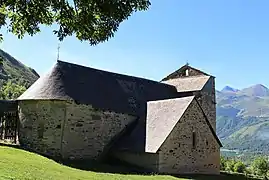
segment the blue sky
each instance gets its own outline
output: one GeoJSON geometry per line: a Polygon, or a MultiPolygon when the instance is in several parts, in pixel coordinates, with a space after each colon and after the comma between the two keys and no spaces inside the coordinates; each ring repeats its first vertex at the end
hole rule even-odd
{"type": "MultiPolygon", "coordinates": [[[[152,5],[148,11],[136,13],[128,20],[122,23],[114,38],[107,42],[94,47],[90,46],[86,41],[82,43],[73,37],[69,37],[61,42],[60,59],[66,61],[120,73],[132,75],[158,80],[182,66],[188,61],[193,66],[209,73],[216,77],[216,87],[219,89],[226,85],[238,88],[241,88],[260,83],[269,86],[268,76],[269,56],[269,0],[263,0],[256,1],[252,0],[224,0],[226,1],[206,0],[201,1],[195,0],[172,0],[166,1],[152,0],[152,5]]],[[[40,33],[33,37],[26,37],[22,40],[18,40],[15,36],[4,32],[4,41],[0,46],[3,49],[25,64],[37,70],[41,75],[50,69],[56,60],[58,43],[57,38],[52,32],[53,28],[47,27],[40,33]]]]}

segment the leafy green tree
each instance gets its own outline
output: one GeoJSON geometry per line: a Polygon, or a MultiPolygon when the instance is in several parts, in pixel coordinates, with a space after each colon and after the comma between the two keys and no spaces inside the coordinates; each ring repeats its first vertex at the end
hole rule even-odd
{"type": "Polygon", "coordinates": [[[257,157],[259,158],[256,158],[253,162],[251,166],[253,170],[254,173],[258,175],[263,175],[264,177],[267,173],[269,168],[268,162],[265,158],[261,157],[257,157]]]}
{"type": "Polygon", "coordinates": [[[1,99],[15,99],[19,97],[24,91],[25,93],[26,88],[23,86],[13,83],[10,81],[8,81],[8,83],[4,85],[1,89],[0,93],[1,99]]]}
{"type": "Polygon", "coordinates": [[[233,160],[227,160],[226,162],[226,166],[225,170],[227,171],[234,172],[234,167],[236,163],[236,161],[232,159],[233,160]]]}
{"type": "Polygon", "coordinates": [[[246,167],[244,163],[240,161],[237,161],[234,165],[234,171],[240,173],[244,173],[246,171],[246,167]]]}
{"type": "Polygon", "coordinates": [[[0,27],[6,26],[9,32],[14,34],[19,38],[23,38],[24,34],[34,35],[40,31],[40,25],[49,25],[58,24],[58,29],[54,31],[60,41],[68,36],[75,35],[78,40],[85,41],[89,41],[90,45],[95,45],[101,42],[103,42],[114,36],[114,34],[118,29],[119,25],[136,11],[143,11],[148,9],[151,4],[149,0],[73,0],[0,0],[0,27]],[[8,21],[11,24],[7,25],[8,21]]]}
{"type": "Polygon", "coordinates": [[[220,170],[226,170],[226,167],[227,159],[226,159],[222,156],[221,155],[220,162],[220,170]]]}

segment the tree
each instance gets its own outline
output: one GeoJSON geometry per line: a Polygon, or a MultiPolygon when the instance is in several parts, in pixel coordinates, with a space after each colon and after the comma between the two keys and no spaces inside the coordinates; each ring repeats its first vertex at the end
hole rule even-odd
{"type": "Polygon", "coordinates": [[[117,30],[120,24],[135,12],[147,10],[151,4],[149,0],[43,0],[0,0],[0,29],[4,26],[8,27],[8,31],[14,34],[19,38],[23,38],[25,34],[34,35],[40,31],[40,25],[51,25],[56,23],[59,28],[53,31],[61,42],[67,36],[75,35],[78,40],[87,41],[92,45],[96,45],[107,40],[112,37],[117,30]],[[6,24],[9,20],[10,24],[6,24]]]}
{"type": "Polygon", "coordinates": [[[222,156],[221,155],[220,162],[220,170],[226,170],[226,167],[227,159],[222,156]]]}
{"type": "Polygon", "coordinates": [[[254,173],[256,174],[265,176],[269,168],[268,162],[265,158],[261,157],[257,157],[259,158],[256,158],[253,162],[251,166],[253,170],[254,173]]]}
{"type": "Polygon", "coordinates": [[[18,85],[14,83],[13,83],[10,81],[8,81],[8,83],[4,85],[1,89],[0,94],[0,99],[15,99],[19,97],[22,93],[26,91],[26,88],[24,86],[18,85]]]}
{"type": "Polygon", "coordinates": [[[227,171],[234,172],[234,167],[236,163],[236,161],[232,159],[233,160],[227,160],[226,162],[226,166],[225,170],[227,171]]]}
{"type": "Polygon", "coordinates": [[[244,163],[240,161],[237,161],[234,165],[234,171],[240,173],[244,173],[246,171],[246,167],[244,163]]]}

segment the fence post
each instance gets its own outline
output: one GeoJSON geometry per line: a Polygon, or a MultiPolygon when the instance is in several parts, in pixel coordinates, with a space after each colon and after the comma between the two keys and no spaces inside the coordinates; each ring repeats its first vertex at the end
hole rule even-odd
{"type": "Polygon", "coordinates": [[[3,133],[3,128],[2,115],[0,117],[0,141],[2,139],[3,133]]]}
{"type": "Polygon", "coordinates": [[[15,112],[13,117],[15,118],[14,122],[15,120],[14,124],[15,128],[14,126],[14,142],[16,145],[17,141],[16,142],[17,138],[17,113],[15,112]]]}
{"type": "Polygon", "coordinates": [[[5,113],[4,116],[2,118],[2,128],[3,126],[2,131],[2,139],[5,139],[5,131],[6,125],[5,127],[6,123],[5,118],[5,113]]]}

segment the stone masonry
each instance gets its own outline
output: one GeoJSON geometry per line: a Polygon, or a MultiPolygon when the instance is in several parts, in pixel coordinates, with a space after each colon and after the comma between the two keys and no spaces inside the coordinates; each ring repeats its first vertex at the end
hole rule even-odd
{"type": "Polygon", "coordinates": [[[181,119],[159,150],[159,172],[164,172],[173,174],[177,174],[178,172],[189,173],[200,173],[219,174],[220,154],[219,150],[219,146],[217,142],[211,132],[201,111],[198,106],[197,102],[194,100],[186,111],[181,119]],[[193,145],[193,140],[195,141],[193,145]]]}
{"type": "Polygon", "coordinates": [[[19,117],[21,122],[20,133],[20,143],[24,146],[29,148],[41,154],[50,156],[76,160],[83,159],[96,159],[102,153],[104,148],[108,145],[111,139],[124,129],[126,125],[136,118],[132,116],[106,111],[97,110],[87,105],[79,105],[73,102],[57,101],[44,100],[42,101],[19,101],[19,117]]]}
{"type": "Polygon", "coordinates": [[[209,81],[205,84],[204,88],[199,92],[195,93],[199,102],[199,103],[202,107],[211,125],[215,132],[216,132],[216,105],[215,88],[215,84],[214,77],[210,77],[209,81]]]}
{"type": "Polygon", "coordinates": [[[63,119],[65,115],[65,101],[57,101],[59,100],[51,101],[46,100],[44,101],[34,101],[28,100],[30,101],[20,101],[18,110],[20,122],[19,135],[19,140],[21,145],[26,148],[42,154],[50,156],[57,157],[61,156],[61,145],[62,127],[63,119]]]}
{"type": "Polygon", "coordinates": [[[63,139],[63,147],[62,154],[64,158],[79,159],[96,159],[102,153],[104,148],[109,144],[111,139],[121,132],[129,123],[136,119],[135,117],[118,113],[107,111],[102,111],[94,109],[91,106],[72,103],[66,103],[66,114],[64,126],[63,139]]]}
{"type": "Polygon", "coordinates": [[[150,171],[155,172],[173,174],[183,173],[219,174],[220,154],[219,145],[212,134],[200,109],[195,99],[189,106],[180,120],[160,148],[155,154],[151,153],[145,153],[125,152],[127,151],[119,152],[114,152],[114,156],[123,161],[145,168],[150,171]],[[195,138],[195,147],[193,147],[193,138],[195,138]],[[195,137],[193,137],[193,133],[195,133],[195,137]]]}

